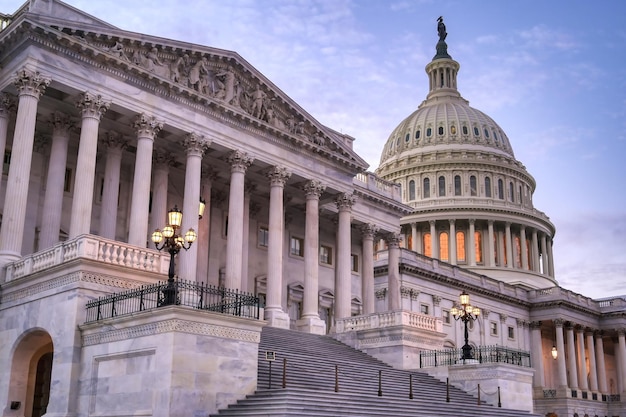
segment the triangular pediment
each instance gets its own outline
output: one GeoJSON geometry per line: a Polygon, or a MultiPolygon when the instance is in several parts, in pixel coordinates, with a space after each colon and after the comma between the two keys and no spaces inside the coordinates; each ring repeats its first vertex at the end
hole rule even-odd
{"type": "Polygon", "coordinates": [[[103,22],[92,26],[94,18],[56,0],[32,0],[30,6],[37,14],[25,14],[32,31],[39,31],[42,36],[50,37],[70,50],[79,51],[84,56],[89,56],[99,68],[124,77],[127,82],[150,88],[155,92],[182,104],[186,102],[194,107],[203,106],[207,112],[240,128],[245,126],[274,140],[278,139],[288,146],[331,161],[349,171],[355,173],[365,171],[368,164],[352,150],[353,139],[321,124],[243,58],[234,52],[120,30],[103,22]],[[50,9],[52,15],[38,14],[50,9]]]}

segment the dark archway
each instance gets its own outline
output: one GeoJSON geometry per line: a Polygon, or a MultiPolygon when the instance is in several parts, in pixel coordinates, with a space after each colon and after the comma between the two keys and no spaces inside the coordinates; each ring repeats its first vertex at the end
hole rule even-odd
{"type": "Polygon", "coordinates": [[[40,417],[46,413],[49,400],[51,376],[53,356],[53,352],[48,352],[41,356],[37,364],[34,387],[33,402],[32,413],[31,417],[40,417]]]}

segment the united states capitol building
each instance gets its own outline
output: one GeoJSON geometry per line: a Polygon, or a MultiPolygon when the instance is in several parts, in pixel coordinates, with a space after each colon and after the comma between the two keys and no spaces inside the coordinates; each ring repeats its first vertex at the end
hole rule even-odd
{"type": "MultiPolygon", "coordinates": [[[[4,417],[209,416],[267,389],[260,369],[282,353],[261,351],[260,344],[267,329],[290,329],[297,337],[329,336],[396,369],[446,382],[496,409],[509,408],[540,416],[626,416],[626,298],[595,300],[560,287],[554,272],[553,239],[557,227],[532,203],[536,182],[512,150],[515,143],[489,116],[469,105],[456,81],[461,66],[450,56],[442,19],[434,58],[425,66],[429,95],[381,144],[381,163],[373,172],[353,148],[354,138],[321,123],[235,52],[122,30],[57,0],[29,0],[19,10],[0,10],[0,154],[4,155],[0,194],[0,415],[4,417]]],[[[264,413],[223,415],[297,415],[264,413]]]]}

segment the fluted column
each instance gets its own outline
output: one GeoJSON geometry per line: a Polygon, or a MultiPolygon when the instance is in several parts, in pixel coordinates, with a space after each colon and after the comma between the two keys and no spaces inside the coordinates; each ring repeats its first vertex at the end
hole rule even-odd
{"type": "Polygon", "coordinates": [[[39,248],[44,249],[48,248],[59,242],[59,238],[63,209],[64,186],[68,148],[70,133],[74,127],[74,125],[69,116],[60,112],[55,112],[49,122],[52,127],[52,141],[49,161],[48,166],[46,187],[43,205],[41,229],[39,243],[39,248]]]}
{"type": "Polygon", "coordinates": [[[564,320],[560,319],[555,319],[554,322],[555,326],[556,338],[556,345],[558,354],[557,358],[558,380],[558,387],[563,388],[567,388],[568,385],[567,380],[567,373],[566,360],[563,330],[564,320]]]}
{"type": "Polygon", "coordinates": [[[231,165],[231,176],[229,198],[229,203],[227,239],[227,246],[225,280],[225,287],[231,290],[240,289],[241,279],[242,248],[243,242],[243,210],[244,196],[245,174],[248,168],[252,163],[254,158],[243,152],[239,151],[234,151],[228,156],[228,161],[231,165]]]}
{"type": "Polygon", "coordinates": [[[593,331],[587,330],[585,334],[587,348],[589,361],[589,374],[590,378],[589,385],[589,389],[594,392],[598,392],[598,386],[597,369],[595,348],[594,346],[593,331]]]}
{"type": "Polygon", "coordinates": [[[163,122],[158,120],[155,117],[142,114],[137,116],[133,124],[137,134],[137,147],[135,167],[132,192],[132,199],[129,222],[130,223],[128,244],[145,247],[148,236],[148,221],[150,190],[150,185],[152,170],[152,160],[154,139],[163,127],[163,122]]]}
{"type": "Polygon", "coordinates": [[[488,266],[492,267],[495,266],[495,258],[494,235],[494,223],[492,220],[488,220],[488,241],[485,247],[488,248],[487,255],[488,262],[488,266]]]}
{"type": "Polygon", "coordinates": [[[374,253],[373,246],[374,238],[378,230],[376,226],[372,224],[365,224],[361,226],[362,240],[363,249],[362,250],[362,288],[363,314],[371,314],[375,312],[375,301],[374,278],[374,253]]]}
{"type": "Polygon", "coordinates": [[[335,268],[335,319],[347,318],[351,316],[351,234],[351,218],[352,208],[356,200],[355,195],[344,193],[337,197],[335,201],[338,210],[337,249],[336,265],[335,268]]]}
{"type": "Polygon", "coordinates": [[[170,208],[168,204],[169,169],[173,162],[169,153],[163,151],[156,151],[153,156],[153,161],[154,165],[152,182],[153,186],[152,208],[151,211],[149,232],[151,233],[157,229],[161,229],[166,225],[167,219],[167,212],[170,208]]]}
{"type": "Polygon", "coordinates": [[[475,227],[475,219],[469,219],[469,244],[467,250],[469,254],[469,262],[470,266],[476,266],[476,250],[475,227]]]}
{"type": "Polygon", "coordinates": [[[511,224],[510,222],[506,222],[505,225],[506,252],[506,268],[513,268],[514,266],[513,247],[512,243],[511,224]]]}
{"type": "Polygon", "coordinates": [[[535,369],[535,372],[533,376],[533,386],[539,388],[544,387],[545,385],[544,365],[543,360],[544,358],[542,346],[543,347],[541,332],[541,322],[535,321],[530,323],[531,339],[532,342],[531,347],[532,363],[535,369]]]}
{"type": "Polygon", "coordinates": [[[578,379],[580,389],[584,391],[588,390],[587,375],[587,367],[585,357],[584,334],[582,326],[576,329],[577,355],[578,379]]]}
{"type": "Polygon", "coordinates": [[[40,199],[44,174],[43,169],[45,166],[45,156],[48,139],[42,135],[36,134],[34,141],[33,151],[29,184],[28,191],[26,219],[23,235],[23,241],[21,249],[21,253],[26,254],[34,253],[37,249],[38,240],[37,233],[37,220],[39,217],[39,211],[40,207],[39,203],[40,199]],[[32,221],[27,220],[32,219],[32,221]]]}
{"type": "Polygon", "coordinates": [[[603,337],[603,332],[599,331],[595,333],[596,351],[596,361],[598,373],[598,386],[599,392],[604,394],[608,393],[607,384],[606,369],[604,356],[603,337]]]}
{"type": "Polygon", "coordinates": [[[217,177],[210,168],[202,169],[201,188],[200,196],[205,202],[205,210],[202,219],[199,219],[198,230],[198,237],[197,241],[198,251],[197,274],[199,282],[209,283],[209,262],[210,240],[211,206],[211,193],[213,180],[217,177]]]}
{"type": "Polygon", "coordinates": [[[537,230],[533,228],[531,238],[532,239],[531,244],[532,248],[532,270],[535,272],[540,272],[540,271],[539,248],[537,230]]]}
{"type": "Polygon", "coordinates": [[[529,268],[528,257],[528,250],[526,240],[526,229],[524,225],[520,226],[520,237],[521,253],[522,263],[521,261],[521,266],[523,270],[528,270],[529,268]]]}
{"type": "Polygon", "coordinates": [[[455,265],[457,264],[456,241],[456,233],[455,220],[450,218],[449,223],[449,258],[450,264],[455,265]]]}
{"type": "Polygon", "coordinates": [[[541,264],[542,268],[541,273],[544,275],[549,275],[549,268],[547,250],[546,238],[545,234],[542,234],[540,241],[541,245],[541,264]]]}
{"type": "Polygon", "coordinates": [[[578,382],[578,378],[577,363],[576,354],[573,325],[570,324],[566,326],[567,350],[567,364],[569,379],[569,387],[573,389],[578,389],[579,385],[578,382]]]}
{"type": "Polygon", "coordinates": [[[108,109],[111,103],[106,101],[100,95],[84,92],[75,104],[81,111],[82,118],[80,138],[74,186],[69,234],[70,239],[80,235],[90,233],[93,202],[93,197],[98,137],[98,130],[101,117],[108,109]]]}
{"type": "Polygon", "coordinates": [[[555,276],[554,266],[554,262],[552,246],[552,240],[551,237],[547,242],[548,260],[549,272],[548,274],[551,278],[555,276]]]}
{"type": "Polygon", "coordinates": [[[401,238],[399,234],[395,233],[390,233],[385,237],[388,247],[388,311],[399,310],[401,307],[400,289],[399,268],[399,264],[400,252],[399,245],[401,238]]]}
{"type": "Polygon", "coordinates": [[[253,210],[256,210],[256,205],[251,203],[251,195],[256,189],[256,185],[249,181],[245,181],[244,190],[244,198],[243,211],[244,215],[243,224],[243,229],[242,234],[244,237],[242,241],[242,257],[243,261],[241,265],[241,285],[240,290],[248,293],[248,287],[249,281],[248,277],[249,271],[249,261],[248,263],[250,244],[250,220],[253,210]]]}
{"type": "MultiPolygon", "coordinates": [[[[211,143],[205,137],[192,132],[186,135],[182,141],[182,145],[186,150],[186,159],[185,180],[183,202],[182,234],[190,229],[198,231],[198,213],[200,194],[201,168],[202,157],[211,143]]],[[[179,274],[180,278],[192,281],[197,281],[197,268],[198,246],[193,243],[190,248],[181,256],[179,256],[179,274]]]]}
{"type": "Polygon", "coordinates": [[[0,234],[0,267],[20,258],[28,199],[28,186],[29,182],[38,102],[51,80],[38,73],[25,69],[21,69],[14,80],[14,84],[18,91],[19,101],[8,178],[0,234]]]}
{"type": "MultiPolygon", "coordinates": [[[[286,168],[279,166],[274,166],[267,174],[270,184],[269,220],[268,229],[267,274],[267,289],[265,313],[265,318],[268,322],[268,326],[284,328],[288,329],[290,322],[288,314],[283,309],[283,289],[285,286],[283,280],[283,269],[284,215],[284,186],[292,175],[286,168]]],[[[305,294],[306,292],[306,282],[305,284],[305,294]]]]}
{"type": "Polygon", "coordinates": [[[118,132],[108,132],[103,142],[107,149],[104,179],[100,219],[99,235],[109,239],[116,239],[117,219],[120,178],[120,173],[123,151],[127,146],[127,141],[118,132]]]}
{"type": "Polygon", "coordinates": [[[436,228],[436,221],[430,219],[429,223],[430,227],[431,247],[431,257],[435,259],[440,259],[440,255],[438,245],[439,247],[438,242],[436,228]]]}
{"type": "MultiPolygon", "coordinates": [[[[14,111],[15,105],[13,98],[7,93],[0,92],[0,155],[4,158],[6,147],[10,114],[14,111]]],[[[1,193],[2,189],[0,187],[0,193],[1,193]]],[[[2,185],[0,180],[0,186],[2,185]]]]}

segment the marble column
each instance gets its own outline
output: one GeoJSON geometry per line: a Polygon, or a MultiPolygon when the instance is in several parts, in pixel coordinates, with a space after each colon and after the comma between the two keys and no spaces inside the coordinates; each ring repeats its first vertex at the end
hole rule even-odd
{"type": "Polygon", "coordinates": [[[231,174],[229,198],[227,238],[227,246],[225,276],[225,287],[229,290],[239,290],[241,282],[241,272],[243,235],[243,223],[244,215],[243,211],[245,178],[245,174],[254,159],[246,153],[239,151],[232,151],[227,160],[231,165],[231,174]]]}
{"type": "Polygon", "coordinates": [[[588,390],[587,371],[587,367],[585,357],[584,334],[584,330],[581,326],[576,329],[577,355],[578,381],[580,389],[584,391],[588,390]]]}
{"type": "Polygon", "coordinates": [[[520,226],[520,236],[521,254],[522,262],[521,267],[524,271],[529,269],[528,256],[528,252],[526,234],[526,229],[524,225],[520,226]]]}
{"type": "Polygon", "coordinates": [[[38,102],[51,80],[38,73],[27,69],[23,69],[17,72],[17,76],[14,80],[14,84],[18,91],[19,99],[11,157],[0,234],[0,268],[5,265],[20,258],[25,224],[25,218],[28,201],[28,186],[30,175],[38,102]]]}
{"type": "MultiPolygon", "coordinates": [[[[13,97],[6,93],[0,92],[0,156],[4,158],[6,147],[7,138],[10,115],[14,111],[15,105],[13,97]]],[[[3,181],[0,181],[0,187],[1,187],[3,181]]],[[[0,188],[0,192],[2,191],[0,188]]]]}
{"type": "Polygon", "coordinates": [[[434,220],[430,220],[429,222],[430,228],[431,250],[431,257],[435,259],[440,259],[437,236],[436,225],[436,221],[434,220]]]}
{"type": "Polygon", "coordinates": [[[567,364],[569,379],[569,387],[574,390],[579,389],[576,353],[574,335],[574,330],[573,325],[566,325],[567,351],[567,364]]]}
{"type": "Polygon", "coordinates": [[[210,247],[211,213],[211,195],[212,185],[217,175],[209,168],[202,169],[201,188],[200,196],[205,202],[205,208],[203,216],[199,221],[198,228],[198,239],[197,241],[198,251],[197,274],[199,282],[209,283],[209,255],[210,247]]]}
{"type": "Polygon", "coordinates": [[[556,345],[558,354],[557,359],[558,381],[558,387],[561,388],[566,389],[568,385],[567,380],[567,373],[566,360],[563,330],[564,320],[560,319],[555,319],[554,322],[555,326],[556,338],[556,345]]]}
{"type": "Polygon", "coordinates": [[[326,326],[324,321],[320,319],[319,312],[319,284],[318,280],[319,264],[319,200],[326,187],[316,180],[311,180],[305,184],[304,189],[306,197],[306,207],[304,253],[304,279],[303,312],[301,318],[297,323],[298,328],[302,331],[310,333],[321,334],[326,334],[326,326]]]}
{"type": "Polygon", "coordinates": [[[283,290],[286,286],[283,280],[283,251],[285,221],[284,212],[284,188],[292,173],[282,166],[274,166],[267,174],[270,184],[269,220],[268,229],[267,268],[267,288],[265,312],[265,318],[269,326],[289,329],[290,319],[288,313],[283,310],[283,290]]]}
{"type": "Polygon", "coordinates": [[[605,363],[603,341],[603,334],[601,330],[595,333],[596,350],[596,362],[598,373],[598,388],[600,393],[604,394],[608,393],[607,385],[606,368],[605,363]]]}
{"type": "MultiPolygon", "coordinates": [[[[626,341],[625,337],[626,329],[622,328],[617,329],[618,339],[618,344],[617,348],[619,349],[619,362],[620,366],[617,371],[619,372],[618,379],[622,381],[622,391],[625,390],[624,386],[626,386],[626,341]]],[[[621,392],[621,396],[625,394],[624,392],[621,392]]]]}
{"type": "Polygon", "coordinates": [[[475,233],[475,219],[469,219],[469,246],[467,250],[469,254],[469,262],[470,266],[476,266],[477,263],[476,258],[476,240],[475,233]]]}
{"type": "MultiPolygon", "coordinates": [[[[190,228],[197,232],[199,219],[198,214],[200,195],[201,170],[202,158],[204,154],[210,145],[210,142],[203,136],[193,132],[186,135],[182,141],[182,145],[186,150],[186,159],[185,180],[183,202],[183,212],[182,225],[180,233],[185,234],[190,228]]],[[[193,281],[198,281],[196,273],[197,269],[198,247],[196,244],[192,244],[186,252],[179,255],[179,277],[186,280],[193,281]]]]}
{"type": "Polygon", "coordinates": [[[399,268],[400,248],[399,250],[400,236],[398,233],[390,233],[385,237],[388,247],[388,310],[390,311],[399,310],[401,307],[400,288],[399,268]]]}
{"type": "Polygon", "coordinates": [[[455,265],[457,264],[456,241],[456,234],[455,219],[449,219],[449,260],[450,264],[455,265]]]}
{"type": "Polygon", "coordinates": [[[107,147],[106,160],[100,218],[99,235],[112,240],[116,239],[117,220],[119,193],[121,164],[124,149],[127,147],[127,141],[118,132],[108,132],[102,142],[107,147]]]}
{"type": "Polygon", "coordinates": [[[541,332],[541,322],[535,321],[530,323],[531,339],[531,360],[535,370],[533,377],[533,386],[537,388],[541,388],[545,386],[543,346],[541,332]]]}
{"type": "Polygon", "coordinates": [[[549,270],[548,259],[547,250],[546,237],[543,233],[540,239],[541,247],[541,268],[542,266],[541,273],[544,275],[549,275],[549,270]]]}
{"type": "Polygon", "coordinates": [[[555,275],[554,266],[554,262],[552,246],[552,239],[550,238],[547,242],[548,259],[549,273],[548,273],[550,277],[554,277],[555,275]]]}
{"type": "Polygon", "coordinates": [[[351,288],[351,218],[352,208],[356,200],[355,196],[347,193],[343,193],[336,198],[335,202],[337,206],[338,212],[337,245],[337,252],[335,270],[335,319],[349,318],[351,315],[351,301],[352,299],[351,288]]]}
{"type": "Polygon", "coordinates": [[[594,392],[598,392],[598,382],[597,373],[596,356],[593,335],[593,331],[587,330],[585,334],[587,348],[589,361],[589,374],[590,378],[589,385],[589,389],[594,392]]]}
{"type": "Polygon", "coordinates": [[[492,220],[488,220],[488,241],[485,246],[487,250],[487,258],[488,266],[492,267],[495,266],[495,258],[494,235],[494,223],[492,220]]]}
{"type": "Polygon", "coordinates": [[[540,271],[539,248],[537,230],[533,228],[531,237],[532,255],[532,267],[531,269],[535,272],[540,272],[540,271]]]}
{"type": "Polygon", "coordinates": [[[168,196],[169,170],[174,161],[171,158],[170,154],[165,152],[157,151],[154,155],[153,160],[154,164],[153,175],[153,188],[152,207],[151,211],[149,232],[151,233],[157,229],[162,229],[167,223],[167,213],[170,208],[168,205],[168,196]]]}
{"type": "Polygon", "coordinates": [[[41,135],[36,134],[34,141],[29,185],[28,186],[27,210],[21,252],[23,254],[32,254],[37,250],[38,240],[38,224],[40,204],[42,199],[41,191],[43,188],[43,184],[45,161],[45,156],[48,139],[41,135]]]}
{"type": "Polygon", "coordinates": [[[105,101],[100,95],[84,92],[75,104],[81,111],[82,120],[79,146],[75,176],[69,233],[69,239],[85,234],[89,234],[91,230],[91,225],[95,171],[97,156],[98,132],[99,124],[102,116],[109,108],[111,102],[105,101]]]}
{"type": "Polygon", "coordinates": [[[46,187],[44,197],[39,245],[40,250],[51,247],[59,242],[59,238],[61,226],[63,210],[64,187],[69,138],[74,126],[69,115],[59,112],[55,112],[49,122],[52,128],[52,141],[48,166],[46,187]]]}
{"type": "Polygon", "coordinates": [[[155,117],[142,114],[137,116],[133,124],[137,134],[137,148],[132,193],[132,198],[129,222],[129,234],[128,243],[135,246],[146,247],[148,236],[148,219],[150,195],[150,185],[152,170],[152,165],[153,147],[155,138],[163,127],[163,122],[158,120],[155,117]]]}
{"type": "Polygon", "coordinates": [[[363,224],[360,229],[362,234],[362,274],[362,289],[363,311],[364,315],[375,313],[375,300],[374,277],[374,252],[373,247],[374,238],[378,230],[376,226],[372,224],[363,224]]]}
{"type": "Polygon", "coordinates": [[[512,243],[511,224],[510,222],[506,222],[505,225],[506,252],[506,268],[513,268],[514,266],[513,247],[512,243]]]}
{"type": "Polygon", "coordinates": [[[243,261],[241,265],[241,285],[240,290],[244,292],[248,292],[249,255],[250,243],[250,220],[253,216],[251,211],[256,210],[256,205],[251,203],[251,195],[256,189],[256,185],[249,181],[245,181],[244,190],[244,200],[243,211],[244,215],[243,224],[243,230],[242,234],[244,237],[242,243],[242,257],[243,261]]]}
{"type": "Polygon", "coordinates": [[[411,240],[412,244],[410,250],[411,250],[418,253],[423,253],[420,249],[419,239],[418,234],[417,223],[413,222],[409,225],[411,225],[411,240]]]}

